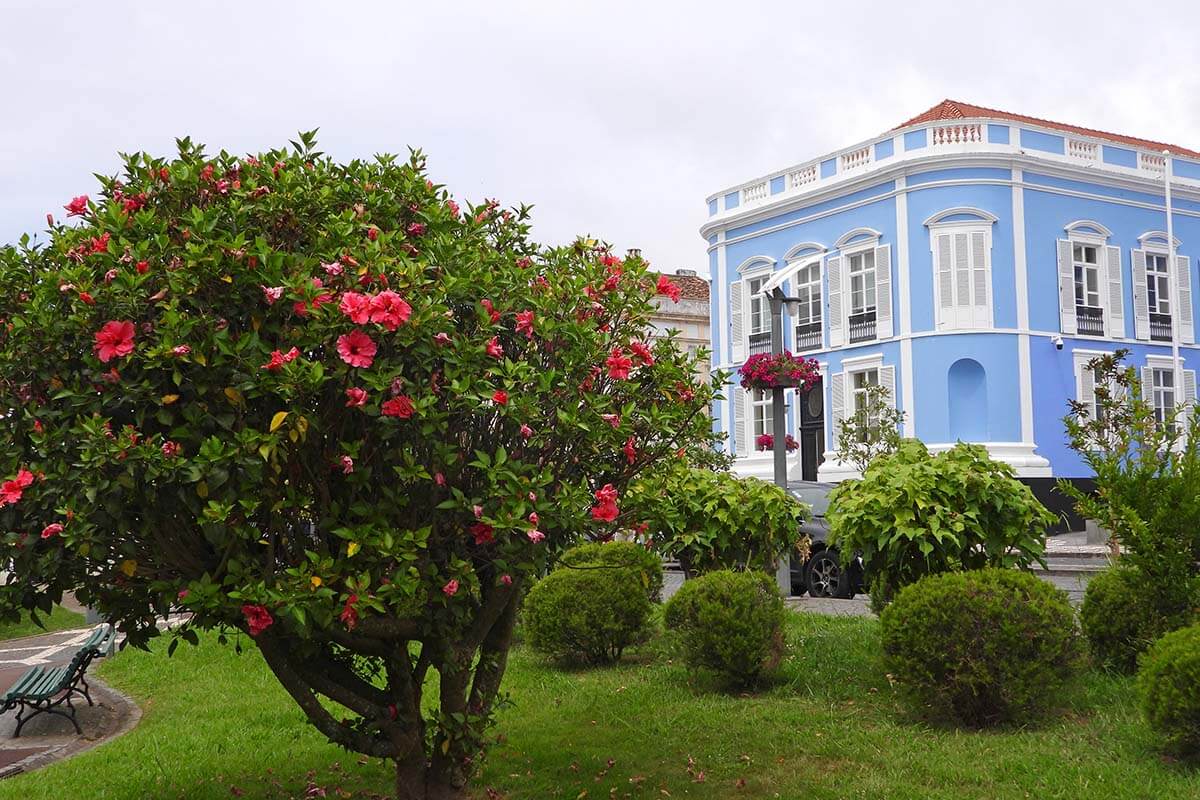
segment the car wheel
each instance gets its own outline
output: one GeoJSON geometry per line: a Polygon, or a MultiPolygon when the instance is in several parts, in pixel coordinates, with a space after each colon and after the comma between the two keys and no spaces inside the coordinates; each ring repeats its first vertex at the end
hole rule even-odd
{"type": "Polygon", "coordinates": [[[839,597],[838,593],[847,582],[836,550],[827,549],[814,554],[811,558],[807,569],[806,582],[809,595],[816,598],[839,597]]]}

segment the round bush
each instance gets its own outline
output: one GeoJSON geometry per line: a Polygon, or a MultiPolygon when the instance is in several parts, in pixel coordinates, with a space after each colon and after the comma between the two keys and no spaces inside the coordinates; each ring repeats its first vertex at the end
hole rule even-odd
{"type": "Polygon", "coordinates": [[[660,601],[663,582],[662,558],[655,552],[633,542],[612,541],[601,543],[585,543],[572,548],[562,555],[560,564],[576,567],[594,565],[631,570],[646,591],[648,600],[654,604],[660,601]]]}
{"type": "Polygon", "coordinates": [[[1149,585],[1137,568],[1121,566],[1108,569],[1091,579],[1086,588],[1080,614],[1081,626],[1093,659],[1099,665],[1125,672],[1134,672],[1138,658],[1166,628],[1165,622],[1156,611],[1148,596],[1149,585]]]}
{"type": "Polygon", "coordinates": [[[983,725],[1018,719],[1045,709],[1073,672],[1081,653],[1073,612],[1064,592],[1028,573],[1001,568],[928,576],[900,590],[881,618],[883,647],[888,670],[920,705],[969,725],[983,725]]]}
{"type": "Polygon", "coordinates": [[[601,568],[574,568],[565,566],[553,571],[531,588],[524,606],[525,633],[532,648],[556,658],[583,661],[594,664],[617,662],[625,648],[644,639],[652,606],[638,573],[632,570],[601,568]]]}
{"type": "Polygon", "coordinates": [[[1188,754],[1200,754],[1200,625],[1194,625],[1165,635],[1147,651],[1138,674],[1138,686],[1142,699],[1143,710],[1151,727],[1166,738],[1173,748],[1188,754]]]}
{"type": "Polygon", "coordinates": [[[745,686],[754,684],[777,667],[784,650],[784,604],[772,576],[759,572],[734,572],[726,570],[709,573],[686,582],[667,604],[664,619],[668,628],[679,632],[686,660],[690,666],[712,669],[734,684],[745,686]]]}

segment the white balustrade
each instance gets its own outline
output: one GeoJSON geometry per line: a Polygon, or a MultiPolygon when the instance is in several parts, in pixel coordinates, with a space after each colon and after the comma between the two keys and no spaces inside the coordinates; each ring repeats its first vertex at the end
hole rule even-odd
{"type": "Polygon", "coordinates": [[[1165,170],[1165,159],[1163,155],[1141,152],[1138,153],[1138,164],[1140,169],[1150,171],[1161,175],[1165,170]]]}
{"type": "Polygon", "coordinates": [[[931,138],[933,146],[953,145],[971,143],[980,143],[984,141],[982,123],[972,123],[970,124],[961,124],[941,125],[931,128],[931,138]]]}
{"type": "Polygon", "coordinates": [[[1099,161],[1099,147],[1097,143],[1074,139],[1067,139],[1067,154],[1071,157],[1086,161],[1099,161]]]}
{"type": "Polygon", "coordinates": [[[841,156],[841,166],[843,171],[849,170],[864,166],[870,163],[871,146],[869,145],[850,152],[846,153],[841,156]]]}
{"type": "Polygon", "coordinates": [[[792,190],[818,180],[818,166],[813,164],[793,171],[788,174],[788,185],[792,190]]]}
{"type": "Polygon", "coordinates": [[[746,204],[763,201],[770,195],[768,182],[767,180],[742,188],[742,203],[746,204]]]}

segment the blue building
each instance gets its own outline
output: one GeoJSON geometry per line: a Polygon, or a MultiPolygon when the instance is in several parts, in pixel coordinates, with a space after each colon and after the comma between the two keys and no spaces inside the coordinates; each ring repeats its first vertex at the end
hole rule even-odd
{"type": "MultiPolygon", "coordinates": [[[[1087,469],[1066,444],[1062,421],[1070,399],[1094,400],[1087,362],[1095,355],[1125,347],[1144,378],[1146,395],[1162,410],[1194,401],[1196,365],[1193,253],[1200,256],[1200,151],[947,101],[879,137],[727,189],[708,198],[708,218],[700,231],[708,243],[714,367],[735,371],[751,353],[769,351],[770,313],[762,289],[772,278],[801,303],[785,320],[785,345],[820,362],[823,383],[803,399],[788,391],[788,429],[802,445],[788,460],[791,478],[834,480],[856,474],[831,453],[836,428],[869,383],[885,384],[906,416],[903,431],[937,449],[962,441],[980,443],[1036,486],[1056,477],[1087,477],[1087,469]],[[1168,264],[1164,186],[1165,158],[1171,158],[1176,260],[1168,264]],[[1179,334],[1183,386],[1176,386],[1171,340],[1176,326],[1179,334]]],[[[734,377],[714,409],[715,427],[726,434],[740,473],[770,476],[772,454],[755,450],[755,437],[772,431],[769,393],[742,391],[734,377]]]]}

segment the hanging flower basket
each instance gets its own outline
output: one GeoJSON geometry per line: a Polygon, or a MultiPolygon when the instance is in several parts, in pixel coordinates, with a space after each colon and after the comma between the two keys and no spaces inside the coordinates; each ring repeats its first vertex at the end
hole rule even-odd
{"type": "MultiPolygon", "coordinates": [[[[773,450],[774,446],[774,437],[770,434],[763,434],[756,438],[756,448],[760,451],[766,451],[773,450]]],[[[790,433],[785,436],[785,447],[788,452],[793,452],[799,448],[799,443],[790,433]]]]}
{"type": "Polygon", "coordinates": [[[745,389],[766,389],[795,387],[804,391],[812,387],[820,377],[818,363],[814,360],[794,355],[787,351],[780,354],[771,354],[767,353],[752,355],[740,368],[741,386],[745,389]]]}

